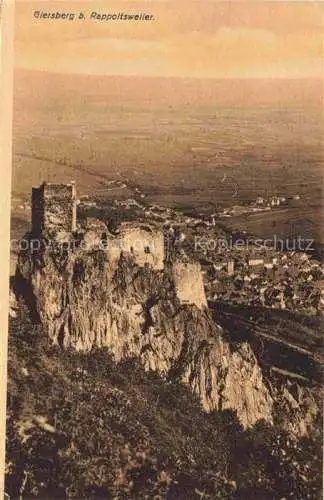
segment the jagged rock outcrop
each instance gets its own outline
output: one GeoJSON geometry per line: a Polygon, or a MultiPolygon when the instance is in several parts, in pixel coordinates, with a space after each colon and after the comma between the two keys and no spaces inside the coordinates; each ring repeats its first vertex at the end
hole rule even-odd
{"type": "MultiPolygon", "coordinates": [[[[279,426],[285,429],[292,434],[298,436],[307,436],[314,430],[314,424],[320,415],[318,403],[311,389],[289,381],[274,389],[272,397],[275,399],[275,419],[279,426]]],[[[320,422],[319,427],[322,426],[320,422]]]]}
{"type": "Polygon", "coordinates": [[[134,263],[131,255],[122,254],[117,262],[110,262],[104,250],[90,250],[58,251],[52,241],[51,248],[45,246],[38,252],[23,251],[19,254],[15,284],[17,293],[23,296],[35,318],[43,324],[52,343],[82,351],[89,351],[94,348],[107,347],[117,360],[127,357],[139,357],[147,369],[157,370],[166,377],[175,377],[187,383],[200,396],[203,406],[207,410],[232,408],[237,410],[238,416],[244,426],[252,425],[259,419],[272,420],[273,401],[263,380],[261,370],[248,343],[243,343],[233,351],[223,339],[221,328],[215,324],[206,308],[200,309],[194,305],[182,305],[177,297],[172,274],[168,269],[154,270],[148,266],[140,267],[134,263]]]}
{"type": "Polygon", "coordinates": [[[18,306],[16,298],[14,293],[12,289],[10,287],[9,294],[9,317],[13,318],[17,317],[18,306]]]}

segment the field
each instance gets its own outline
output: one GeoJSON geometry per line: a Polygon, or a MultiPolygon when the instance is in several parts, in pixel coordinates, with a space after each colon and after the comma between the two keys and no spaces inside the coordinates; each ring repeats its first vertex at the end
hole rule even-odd
{"type": "MultiPolygon", "coordinates": [[[[236,204],[255,199],[257,195],[268,196],[275,194],[287,196],[297,194],[301,195],[301,204],[291,213],[275,215],[282,228],[288,219],[306,219],[317,239],[324,239],[319,230],[323,222],[323,194],[321,189],[323,165],[323,116],[321,110],[322,89],[320,81],[278,80],[270,81],[228,80],[193,80],[129,77],[106,77],[54,75],[20,70],[15,75],[12,230],[15,235],[28,225],[30,214],[23,203],[30,198],[31,187],[44,181],[65,182],[75,178],[79,194],[97,194],[107,199],[133,196],[137,192],[143,193],[147,201],[199,211],[214,211],[216,207],[236,204]],[[125,183],[125,188],[117,191],[108,189],[108,181],[118,178],[125,183]]],[[[264,228],[272,228],[276,222],[272,214],[232,221],[241,228],[262,233],[264,228]]]]}
{"type": "MultiPolygon", "coordinates": [[[[254,214],[238,216],[232,217],[227,225],[236,230],[244,230],[250,234],[273,240],[276,236],[277,241],[287,242],[289,247],[289,241],[295,239],[296,242],[299,236],[305,240],[301,245],[304,244],[305,250],[309,240],[313,240],[323,244],[324,240],[324,222],[323,205],[320,204],[321,197],[317,203],[315,201],[308,204],[306,200],[298,206],[254,214]]],[[[294,249],[291,242],[291,250],[294,249]]]]}

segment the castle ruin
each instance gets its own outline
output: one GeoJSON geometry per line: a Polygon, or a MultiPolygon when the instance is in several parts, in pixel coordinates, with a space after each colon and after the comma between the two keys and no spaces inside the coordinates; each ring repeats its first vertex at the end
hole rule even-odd
{"type": "Polygon", "coordinates": [[[132,255],[135,263],[141,267],[148,265],[156,270],[164,270],[164,264],[165,253],[164,246],[164,235],[162,230],[153,229],[148,226],[146,227],[139,226],[132,223],[122,223],[118,234],[114,236],[113,241],[109,241],[107,252],[110,260],[118,260],[122,252],[126,254],[132,255]]]}
{"type": "Polygon", "coordinates": [[[45,231],[49,232],[53,231],[60,232],[58,231],[74,232],[76,229],[76,187],[74,182],[67,184],[53,184],[45,182],[38,188],[32,188],[32,230],[33,234],[40,234],[45,231]]]}
{"type": "Polygon", "coordinates": [[[183,262],[178,260],[173,263],[172,272],[176,290],[176,295],[182,304],[194,304],[199,308],[207,307],[207,304],[201,269],[199,262],[183,262]]]}
{"type": "MultiPolygon", "coordinates": [[[[121,223],[117,235],[106,234],[107,240],[105,250],[108,261],[115,266],[122,254],[132,256],[134,263],[140,267],[148,266],[157,271],[170,270],[174,282],[177,296],[181,304],[194,304],[199,308],[207,307],[207,304],[200,265],[198,262],[183,262],[175,258],[168,259],[164,233],[162,229],[153,228],[132,223],[121,223]]],[[[77,228],[76,197],[76,187],[74,182],[67,184],[53,184],[44,182],[40,187],[32,189],[32,234],[39,235],[46,233],[75,232],[77,228]]],[[[104,232],[104,223],[100,221],[96,228],[93,223],[85,229],[83,236],[85,242],[89,242],[89,249],[93,248],[104,232]]]]}

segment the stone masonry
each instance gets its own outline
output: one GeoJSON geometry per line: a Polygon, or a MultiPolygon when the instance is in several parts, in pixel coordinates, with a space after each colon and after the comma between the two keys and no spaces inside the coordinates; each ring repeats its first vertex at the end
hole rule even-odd
{"type": "Polygon", "coordinates": [[[39,234],[44,231],[49,231],[54,230],[57,232],[61,231],[74,232],[76,229],[76,190],[75,183],[65,184],[53,184],[44,182],[40,187],[32,189],[32,230],[34,234],[39,234]]]}
{"type": "MultiPolygon", "coordinates": [[[[122,223],[119,228],[119,232],[115,236],[110,235],[107,240],[106,254],[110,263],[114,264],[119,260],[121,253],[132,255],[135,263],[140,267],[148,266],[158,271],[169,269],[174,282],[177,296],[181,304],[194,304],[199,308],[205,308],[207,305],[200,265],[196,262],[187,263],[179,261],[175,256],[168,258],[165,246],[164,234],[162,230],[139,227],[133,223],[122,223]]],[[[32,189],[32,233],[40,236],[43,232],[50,233],[71,233],[76,231],[76,187],[74,182],[67,184],[53,184],[44,182],[40,187],[32,189]]],[[[89,226],[83,236],[87,243],[96,242],[98,237],[103,234],[102,226],[99,231],[89,226]]]]}

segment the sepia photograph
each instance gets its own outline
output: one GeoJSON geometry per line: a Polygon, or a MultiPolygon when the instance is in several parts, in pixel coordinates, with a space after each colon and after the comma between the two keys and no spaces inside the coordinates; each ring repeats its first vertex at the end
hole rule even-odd
{"type": "Polygon", "coordinates": [[[324,286],[324,221],[323,176],[324,168],[323,63],[324,3],[303,1],[207,0],[16,1],[14,11],[12,87],[12,121],[9,278],[5,284],[9,303],[7,360],[4,500],[320,500],[322,496],[322,386],[324,286]]]}

